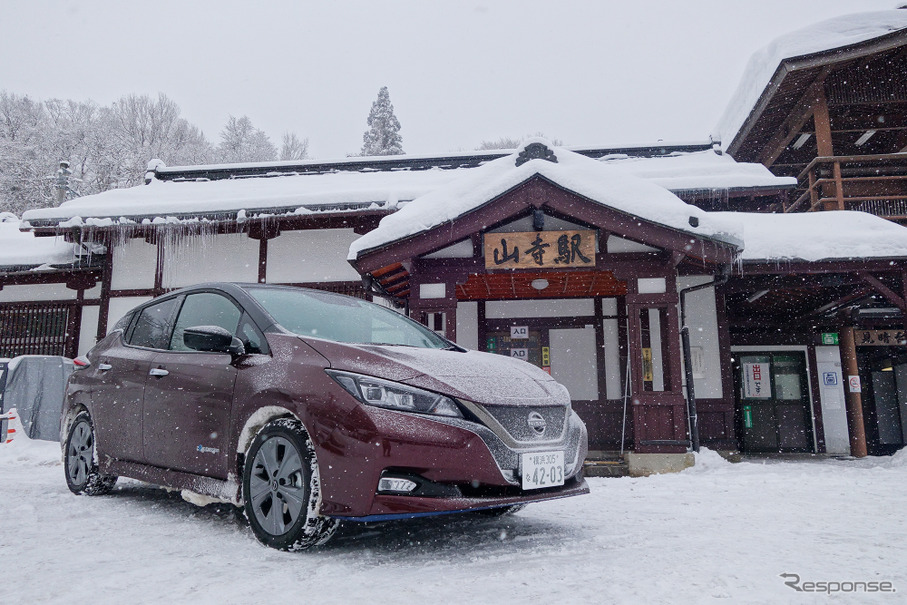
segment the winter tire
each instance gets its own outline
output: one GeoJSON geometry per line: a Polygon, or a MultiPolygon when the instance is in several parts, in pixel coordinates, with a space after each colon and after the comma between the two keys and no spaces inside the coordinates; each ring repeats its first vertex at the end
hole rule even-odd
{"type": "Polygon", "coordinates": [[[102,495],[110,492],[117,480],[117,476],[101,474],[95,452],[95,435],[93,425],[89,414],[84,411],[76,416],[69,427],[64,452],[64,470],[68,487],[73,493],[83,495],[102,495]]]}
{"type": "Polygon", "coordinates": [[[256,436],[246,456],[243,477],[243,497],[245,511],[254,534],[265,545],[282,550],[299,550],[322,544],[332,536],[338,525],[337,520],[318,514],[321,498],[319,471],[313,445],[306,431],[297,420],[284,418],[270,422],[256,436]]]}

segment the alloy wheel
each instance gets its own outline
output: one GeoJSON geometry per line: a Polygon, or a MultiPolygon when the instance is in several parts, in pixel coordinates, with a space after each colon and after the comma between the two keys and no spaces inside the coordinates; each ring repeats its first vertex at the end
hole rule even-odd
{"type": "Polygon", "coordinates": [[[249,487],[252,509],[258,523],[265,531],[274,536],[282,535],[290,529],[304,511],[306,494],[302,457],[294,444],[283,436],[275,435],[267,439],[261,446],[254,457],[249,487]]]}
{"type": "Polygon", "coordinates": [[[71,482],[76,485],[83,485],[87,483],[89,473],[93,463],[93,448],[94,442],[91,428],[87,421],[79,421],[73,428],[69,442],[67,468],[71,482]]]}

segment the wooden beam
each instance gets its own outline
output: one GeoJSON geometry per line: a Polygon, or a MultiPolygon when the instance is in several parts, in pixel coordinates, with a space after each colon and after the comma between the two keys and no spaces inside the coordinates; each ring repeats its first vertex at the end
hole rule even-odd
{"type": "Polygon", "coordinates": [[[858,274],[861,279],[870,285],[903,312],[907,312],[907,304],[904,299],[871,274],[863,272],[859,272],[858,274]]]}
{"type": "Polygon", "coordinates": [[[873,288],[863,288],[852,294],[841,297],[833,301],[819,307],[811,311],[793,319],[791,323],[796,324],[800,322],[807,321],[822,315],[833,311],[856,302],[870,295],[873,288]]]}
{"type": "Polygon", "coordinates": [[[795,137],[800,134],[803,127],[813,115],[814,105],[821,94],[824,98],[824,81],[831,68],[828,65],[820,73],[795,106],[794,112],[790,114],[786,120],[769,141],[764,148],[759,161],[767,167],[771,167],[795,137]]]}

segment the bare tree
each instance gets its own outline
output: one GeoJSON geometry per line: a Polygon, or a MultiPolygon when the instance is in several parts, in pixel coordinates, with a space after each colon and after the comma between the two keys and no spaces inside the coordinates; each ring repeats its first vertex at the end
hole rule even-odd
{"type": "Polygon", "coordinates": [[[264,132],[254,127],[250,119],[246,116],[236,118],[231,115],[224,129],[221,133],[221,143],[217,146],[216,160],[225,163],[273,161],[277,158],[277,150],[264,132]]]}
{"type": "MultiPolygon", "coordinates": [[[[539,132],[533,135],[527,135],[521,138],[505,137],[501,137],[496,140],[483,140],[476,148],[477,151],[490,150],[508,150],[518,148],[525,139],[534,137],[547,138],[544,134],[539,132]]],[[[562,146],[563,142],[559,139],[549,139],[554,146],[562,146]]]]}
{"type": "MultiPolygon", "coordinates": [[[[0,210],[19,214],[28,209],[57,204],[55,193],[56,173],[62,161],[68,161],[71,172],[66,196],[88,195],[115,188],[142,184],[149,160],[158,159],[171,166],[223,162],[269,161],[277,159],[277,150],[264,132],[255,128],[248,117],[230,118],[221,135],[221,142],[215,150],[200,130],[181,116],[179,106],[165,95],[126,95],[108,106],[100,106],[91,101],[84,102],[56,99],[38,101],[0,90],[0,210]]],[[[292,160],[306,159],[309,141],[288,132],[283,138],[281,157],[292,160]]]]}
{"type": "Polygon", "coordinates": [[[308,159],[308,152],[309,142],[307,138],[300,140],[295,133],[286,132],[283,136],[279,159],[283,161],[298,160],[303,160],[308,159]]]}

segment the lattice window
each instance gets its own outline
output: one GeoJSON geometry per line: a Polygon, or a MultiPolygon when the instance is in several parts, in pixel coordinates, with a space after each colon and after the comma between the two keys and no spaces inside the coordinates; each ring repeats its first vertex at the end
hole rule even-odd
{"type": "Polygon", "coordinates": [[[74,310],[72,305],[63,305],[56,303],[0,305],[0,357],[14,357],[20,355],[70,355],[74,338],[69,334],[74,310]]]}

